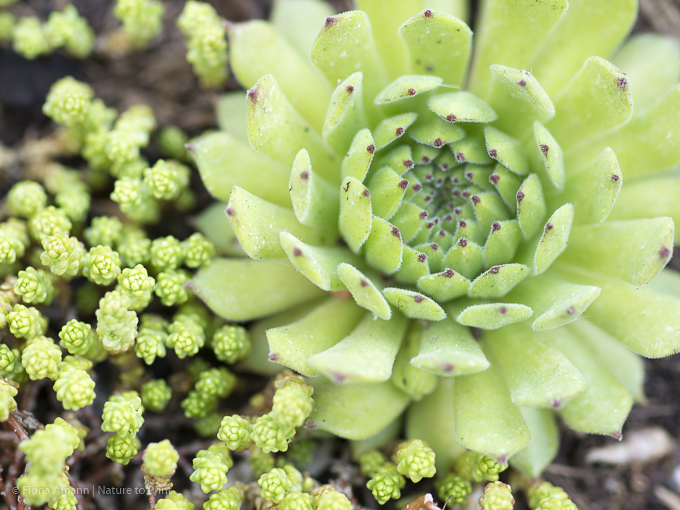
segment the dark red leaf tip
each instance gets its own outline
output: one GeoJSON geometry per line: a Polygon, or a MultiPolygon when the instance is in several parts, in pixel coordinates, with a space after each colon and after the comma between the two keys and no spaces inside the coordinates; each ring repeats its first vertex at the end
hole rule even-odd
{"type": "Polygon", "coordinates": [[[462,192],[462,196],[467,199],[468,198],[469,198],[471,194],[470,194],[469,190],[465,190],[462,192]]]}
{"type": "Polygon", "coordinates": [[[419,215],[419,218],[423,220],[427,218],[428,214],[426,211],[422,211],[419,215]]]}
{"type": "Polygon", "coordinates": [[[413,297],[415,302],[417,303],[421,303],[424,299],[424,297],[420,295],[414,295],[413,297]]]}
{"type": "Polygon", "coordinates": [[[403,135],[404,131],[404,128],[402,127],[397,127],[395,131],[396,136],[400,136],[403,135]]]}
{"type": "Polygon", "coordinates": [[[455,274],[455,273],[452,269],[448,269],[448,267],[441,275],[447,278],[452,278],[455,274]]]}
{"type": "Polygon", "coordinates": [[[548,222],[545,227],[545,230],[546,232],[553,229],[555,227],[549,222],[548,222]]]}
{"type": "Polygon", "coordinates": [[[268,360],[274,362],[278,360],[279,358],[279,354],[274,353],[270,353],[268,357],[268,360]]]}
{"type": "Polygon", "coordinates": [[[524,79],[521,80],[516,83],[521,87],[525,87],[527,83],[526,82],[524,79]]]}
{"type": "Polygon", "coordinates": [[[192,154],[195,153],[195,145],[190,143],[188,143],[184,145],[185,149],[192,154]]]}
{"type": "Polygon", "coordinates": [[[522,191],[518,191],[516,196],[517,198],[517,202],[520,204],[525,197],[525,195],[522,191]]]}
{"type": "Polygon", "coordinates": [[[491,183],[496,184],[498,183],[500,179],[500,175],[495,173],[491,175],[490,174],[489,180],[491,183]]]}
{"type": "Polygon", "coordinates": [[[619,176],[616,174],[612,174],[611,177],[612,182],[617,182],[619,180],[619,176]]]}
{"type": "Polygon", "coordinates": [[[501,314],[505,314],[507,312],[507,308],[503,306],[502,305],[499,309],[499,311],[501,314]]]}
{"type": "MultiPolygon", "coordinates": [[[[452,194],[453,197],[456,198],[460,197],[460,190],[456,189],[454,189],[451,194],[452,194]]],[[[457,182],[457,179],[454,179],[456,182],[454,182],[455,185],[457,182]]]]}
{"type": "Polygon", "coordinates": [[[496,266],[491,267],[488,272],[490,274],[498,274],[500,270],[500,267],[496,266]]]}
{"type": "Polygon", "coordinates": [[[567,309],[567,313],[570,315],[574,315],[575,314],[575,310],[573,306],[567,309]]]}
{"type": "Polygon", "coordinates": [[[235,211],[232,207],[228,207],[226,210],[226,214],[229,216],[233,216],[235,215],[235,211]]]}
{"type": "Polygon", "coordinates": [[[300,249],[296,247],[293,251],[294,256],[298,257],[302,255],[302,253],[300,249]]]}
{"type": "Polygon", "coordinates": [[[444,371],[448,373],[452,371],[453,371],[454,367],[455,366],[450,363],[445,363],[443,366],[444,371]]]}
{"type": "Polygon", "coordinates": [[[472,172],[466,172],[465,175],[467,179],[472,180],[474,177],[474,173],[472,172]]]}
{"type": "Polygon", "coordinates": [[[550,147],[549,146],[545,144],[541,144],[540,147],[541,150],[544,155],[545,156],[547,157],[550,147]]]}
{"type": "Polygon", "coordinates": [[[404,179],[399,182],[398,187],[405,190],[407,188],[408,184],[408,180],[404,179]]]}
{"type": "Polygon", "coordinates": [[[370,195],[370,191],[368,189],[364,189],[363,194],[364,197],[368,197],[370,195]]]}
{"type": "Polygon", "coordinates": [[[467,226],[467,224],[465,220],[460,220],[459,223],[459,227],[462,228],[466,228],[467,226]]]}
{"type": "Polygon", "coordinates": [[[366,280],[362,279],[361,278],[360,283],[361,287],[366,287],[368,286],[368,282],[366,280]]]}
{"type": "Polygon", "coordinates": [[[408,93],[410,96],[414,96],[416,94],[416,90],[414,88],[410,88],[408,89],[408,93]]]}
{"type": "Polygon", "coordinates": [[[430,162],[430,158],[426,155],[423,155],[422,159],[420,160],[424,163],[428,163],[430,162]]]}
{"type": "Polygon", "coordinates": [[[500,223],[496,221],[497,222],[493,222],[492,227],[492,232],[495,232],[501,230],[501,225],[500,223]]]}
{"type": "Polygon", "coordinates": [[[468,242],[466,238],[462,237],[458,242],[458,246],[463,247],[463,248],[467,246],[468,242]]]}
{"type": "Polygon", "coordinates": [[[427,19],[428,18],[432,17],[432,11],[429,9],[428,9],[424,11],[424,15],[427,19]]]}
{"type": "Polygon", "coordinates": [[[412,160],[408,159],[406,160],[404,160],[403,163],[404,167],[408,169],[412,168],[414,166],[414,162],[412,160]]]}
{"type": "Polygon", "coordinates": [[[439,218],[436,218],[432,221],[434,221],[434,223],[438,225],[439,223],[439,218]]]}
{"type": "Polygon", "coordinates": [[[560,399],[554,398],[550,400],[550,404],[552,408],[557,409],[559,409],[560,408],[562,403],[560,399]]]}
{"type": "Polygon", "coordinates": [[[443,182],[444,181],[440,178],[435,181],[437,186],[441,186],[441,185],[443,182]]]}
{"type": "Polygon", "coordinates": [[[436,138],[433,143],[436,148],[439,148],[443,146],[443,140],[440,138],[436,138]]]}
{"type": "Polygon", "coordinates": [[[372,154],[375,152],[375,145],[373,144],[371,144],[366,148],[367,152],[368,152],[372,154]]]}
{"type": "Polygon", "coordinates": [[[247,96],[253,104],[257,104],[258,98],[258,92],[257,87],[252,87],[254,88],[249,89],[247,93],[247,96]]]}
{"type": "Polygon", "coordinates": [[[336,20],[334,17],[327,17],[325,21],[325,24],[326,28],[330,27],[336,20]]]}
{"type": "Polygon", "coordinates": [[[418,256],[418,262],[422,263],[426,261],[427,257],[426,254],[420,253],[418,256]]]}
{"type": "Polygon", "coordinates": [[[456,161],[459,162],[463,162],[465,161],[465,157],[464,153],[460,152],[456,152],[455,155],[456,161]]]}
{"type": "Polygon", "coordinates": [[[450,222],[454,219],[453,218],[450,214],[444,217],[444,221],[449,222],[450,222]]]}
{"type": "Polygon", "coordinates": [[[444,164],[443,162],[441,166],[443,170],[447,170],[449,167],[448,163],[445,162],[444,164]]]}
{"type": "Polygon", "coordinates": [[[430,195],[428,195],[424,197],[424,201],[427,203],[428,203],[432,200],[432,196],[430,195]]]}
{"type": "Polygon", "coordinates": [[[498,157],[496,149],[492,149],[488,151],[489,156],[495,159],[498,157]]]}
{"type": "Polygon", "coordinates": [[[627,78],[623,77],[617,79],[617,84],[619,88],[624,88],[627,86],[628,82],[627,78]]]}
{"type": "Polygon", "coordinates": [[[354,87],[350,85],[346,87],[346,91],[349,93],[355,92],[354,91],[354,87]]]}
{"type": "Polygon", "coordinates": [[[400,232],[398,228],[393,226],[391,230],[391,234],[396,237],[400,239],[400,232]]]}
{"type": "Polygon", "coordinates": [[[430,243],[430,247],[433,251],[437,251],[439,249],[439,245],[436,243],[432,243],[431,245],[430,243]]]}
{"type": "Polygon", "coordinates": [[[433,179],[433,175],[431,174],[426,174],[425,176],[425,180],[429,182],[430,181],[433,179]]]}
{"type": "Polygon", "coordinates": [[[454,213],[457,215],[463,214],[462,213],[462,209],[457,207],[457,208],[454,209],[454,213]]]}
{"type": "Polygon", "coordinates": [[[613,434],[613,437],[619,441],[621,441],[623,437],[622,432],[620,431],[618,431],[613,434]]]}
{"type": "Polygon", "coordinates": [[[446,120],[449,122],[456,122],[457,120],[457,119],[456,115],[452,114],[448,114],[450,115],[447,115],[446,120]]]}
{"type": "Polygon", "coordinates": [[[430,229],[434,226],[434,222],[430,222],[426,224],[426,228],[429,229],[430,229]]]}
{"type": "Polygon", "coordinates": [[[334,379],[338,382],[342,382],[347,377],[343,374],[339,373],[336,372],[332,374],[334,379]]]}
{"type": "Polygon", "coordinates": [[[302,171],[300,175],[301,179],[306,180],[309,178],[309,173],[306,171],[302,171]]]}
{"type": "Polygon", "coordinates": [[[418,192],[419,191],[422,189],[422,185],[418,183],[417,183],[413,185],[413,187],[414,191],[418,192]]]}
{"type": "Polygon", "coordinates": [[[659,250],[659,255],[661,259],[663,259],[668,258],[671,254],[672,253],[670,249],[668,247],[664,246],[659,250]]]}
{"type": "Polygon", "coordinates": [[[481,201],[481,200],[477,195],[473,195],[471,198],[471,201],[476,205],[480,203],[481,201]]]}

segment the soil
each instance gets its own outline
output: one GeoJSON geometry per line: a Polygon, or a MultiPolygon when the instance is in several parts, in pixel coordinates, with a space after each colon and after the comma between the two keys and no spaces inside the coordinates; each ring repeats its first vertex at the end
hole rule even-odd
{"type": "MultiPolygon", "coordinates": [[[[217,125],[213,109],[219,93],[201,91],[185,56],[184,42],[173,24],[183,5],[183,0],[166,0],[165,32],[147,51],[133,53],[123,58],[111,59],[96,55],[84,61],[72,60],[58,53],[29,62],[6,48],[0,49],[0,142],[8,147],[50,133],[51,124],[42,114],[40,109],[50,85],[58,78],[70,74],[91,84],[96,94],[108,105],[121,110],[134,103],[146,103],[152,106],[160,125],[176,124],[194,136],[217,125]]],[[[546,479],[565,488],[581,510],[680,510],[680,446],[676,445],[672,452],[659,461],[645,464],[631,464],[615,467],[585,463],[586,454],[594,448],[617,443],[611,438],[579,434],[563,427],[561,448],[558,457],[545,474],[546,479]]],[[[680,433],[680,356],[659,360],[647,360],[646,404],[635,406],[624,428],[624,440],[629,432],[652,426],[662,426],[676,441],[680,433]]],[[[634,31],[654,31],[680,37],[680,0],[640,0],[640,17],[634,31]]],[[[272,0],[210,0],[221,16],[234,21],[267,17],[272,0]]],[[[99,34],[116,29],[117,22],[111,14],[113,2],[108,0],[71,0],[99,34]]],[[[66,0],[28,0],[14,7],[16,13],[35,13],[44,18],[53,8],[61,9],[66,0]]],[[[156,426],[162,431],[169,427],[182,436],[193,434],[192,427],[183,418],[174,423],[159,422],[156,426]]],[[[0,175],[0,198],[19,175],[0,175]]],[[[349,9],[351,0],[332,0],[337,11],[349,9]]],[[[348,454],[341,443],[335,442],[336,456],[347,458],[348,454]]],[[[49,398],[44,386],[35,385],[36,398],[49,398]]],[[[193,185],[199,193],[199,204],[207,197],[198,180],[193,185]]],[[[178,216],[168,218],[165,224],[177,223],[182,230],[183,223],[178,216]]],[[[259,388],[265,383],[258,377],[248,381],[259,388]]],[[[237,89],[238,85],[232,78],[224,90],[237,89]]],[[[680,271],[680,257],[676,256],[670,264],[680,271]]],[[[157,369],[162,372],[177,368],[161,364],[157,369]]],[[[519,497],[516,508],[525,509],[527,504],[519,497]]],[[[108,468],[102,477],[119,476],[108,468]]],[[[148,156],[153,159],[157,150],[152,144],[148,156]]],[[[92,464],[87,470],[93,474],[99,467],[92,464]]],[[[363,503],[373,507],[372,498],[366,498],[363,503]]],[[[356,493],[361,500],[365,492],[360,489],[356,493]]],[[[105,500],[99,500],[100,507],[106,507],[105,500]]],[[[153,430],[145,440],[153,440],[153,430]]],[[[137,498],[133,506],[141,503],[137,498]]]]}

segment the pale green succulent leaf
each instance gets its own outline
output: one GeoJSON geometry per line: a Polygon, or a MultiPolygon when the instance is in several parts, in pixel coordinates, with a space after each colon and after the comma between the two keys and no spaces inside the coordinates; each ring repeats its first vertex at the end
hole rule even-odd
{"type": "Polygon", "coordinates": [[[568,176],[563,195],[563,199],[573,202],[575,207],[575,223],[580,224],[587,224],[596,225],[602,223],[609,215],[616,201],[623,184],[623,176],[615,154],[610,148],[606,148],[601,155],[577,174],[568,176]]]}
{"type": "Polygon", "coordinates": [[[494,303],[472,304],[472,300],[457,305],[462,309],[455,319],[459,324],[486,330],[492,330],[501,328],[508,325],[524,321],[531,317],[533,313],[532,309],[525,305],[517,303],[494,303]]]}
{"type": "Polygon", "coordinates": [[[409,318],[416,319],[421,319],[433,321],[440,321],[446,318],[446,313],[437,302],[421,293],[404,289],[393,287],[383,288],[383,294],[389,303],[391,304],[404,315],[409,318]]]}
{"type": "Polygon", "coordinates": [[[563,190],[565,179],[565,173],[564,154],[562,149],[550,132],[537,120],[534,124],[534,138],[535,144],[530,142],[529,157],[533,163],[533,167],[539,169],[539,174],[543,179],[551,184],[554,189],[559,190],[563,190]]]}
{"type": "MultiPolygon", "coordinates": [[[[408,132],[412,139],[422,144],[438,149],[452,142],[462,139],[465,135],[465,131],[458,125],[444,121],[437,117],[433,119],[429,120],[425,123],[417,124],[408,132]]],[[[427,157],[434,159],[433,155],[438,154],[438,151],[434,151],[427,157]]],[[[415,157],[415,161],[422,161],[422,157],[415,157]]]]}
{"type": "Polygon", "coordinates": [[[356,458],[366,451],[374,449],[383,449],[398,439],[402,433],[402,422],[401,417],[397,417],[377,433],[365,439],[353,441],[351,441],[351,445],[352,451],[356,458]]]}
{"type": "Polygon", "coordinates": [[[436,389],[420,401],[413,402],[407,410],[406,425],[406,434],[407,438],[421,439],[436,451],[435,466],[439,473],[445,473],[454,465],[457,458],[466,451],[455,438],[454,385],[454,378],[438,378],[438,383],[436,389]]]}
{"type": "Polygon", "coordinates": [[[311,51],[311,61],[326,77],[329,83],[334,85],[357,72],[361,72],[364,78],[363,83],[364,102],[370,122],[378,117],[372,101],[388,83],[388,79],[376,46],[372,31],[372,26],[367,14],[361,11],[350,11],[326,18],[325,24],[319,33],[311,51]]]}
{"type": "Polygon", "coordinates": [[[599,275],[606,276],[624,281],[636,287],[644,286],[666,266],[672,254],[674,234],[674,225],[671,218],[661,218],[607,222],[596,227],[588,226],[574,227],[570,243],[560,259],[559,263],[591,271],[599,275]]]}
{"type": "Polygon", "coordinates": [[[507,220],[511,219],[510,213],[503,201],[495,192],[485,192],[472,195],[470,199],[473,205],[479,226],[482,232],[489,232],[494,222],[507,220]]]}
{"type": "Polygon", "coordinates": [[[478,298],[499,298],[503,297],[530,274],[529,268],[522,264],[511,263],[494,266],[477,277],[471,284],[468,294],[469,297],[478,298]]]}
{"type": "Polygon", "coordinates": [[[390,218],[390,222],[399,229],[404,242],[409,242],[417,233],[421,228],[425,221],[424,210],[411,203],[403,202],[394,215],[390,218]]]}
{"type": "Polygon", "coordinates": [[[549,335],[533,331],[528,324],[514,324],[500,330],[485,332],[484,337],[484,344],[490,348],[494,356],[492,361],[500,367],[514,403],[520,406],[558,409],[567,401],[585,390],[585,381],[583,377],[570,361],[555,347],[550,342],[549,335]]]}
{"type": "MultiPolygon", "coordinates": [[[[287,166],[291,166],[301,146],[307,150],[315,170],[320,176],[334,184],[338,184],[340,179],[337,170],[337,159],[334,153],[328,148],[319,134],[300,115],[282,92],[272,75],[264,75],[247,93],[247,129],[249,142],[254,149],[271,158],[287,166]]],[[[326,100],[323,112],[327,104],[326,100]]]]}
{"type": "Polygon", "coordinates": [[[619,340],[640,355],[651,358],[662,358],[680,352],[680,298],[645,288],[636,289],[629,284],[577,270],[564,271],[565,277],[582,284],[596,285],[601,288],[600,296],[589,306],[588,317],[589,321],[619,340]]]}
{"type": "Polygon", "coordinates": [[[611,63],[599,57],[589,57],[555,100],[556,116],[546,124],[565,151],[569,151],[604,135],[626,124],[632,118],[632,98],[629,84],[625,75],[611,63]]]}
{"type": "Polygon", "coordinates": [[[675,38],[656,33],[640,33],[631,37],[616,54],[611,62],[625,72],[628,79],[631,83],[631,89],[636,112],[643,110],[680,81],[680,46],[675,38]]]}
{"type": "Polygon", "coordinates": [[[677,272],[671,269],[666,268],[659,273],[648,285],[647,288],[654,291],[667,294],[680,299],[680,273],[677,272]]]}
{"type": "Polygon", "coordinates": [[[396,213],[402,202],[408,182],[402,178],[389,167],[384,167],[371,175],[368,182],[368,187],[371,193],[370,196],[372,206],[372,210],[375,215],[383,219],[388,220],[396,213]]]}
{"type": "MultiPolygon", "coordinates": [[[[443,79],[444,83],[451,85],[462,85],[466,74],[470,57],[472,40],[472,33],[469,27],[462,21],[448,14],[434,10],[430,10],[428,15],[423,11],[409,19],[399,28],[399,34],[406,48],[407,58],[410,64],[411,72],[422,74],[433,74],[443,79]]],[[[430,8],[438,8],[430,2],[430,8]]]]}
{"type": "Polygon", "coordinates": [[[567,0],[549,0],[538,2],[530,0],[484,0],[481,5],[476,33],[476,43],[469,83],[469,90],[485,98],[492,76],[490,65],[500,64],[517,69],[530,69],[531,62],[562,17],[568,6],[567,0]]]}
{"type": "MultiPolygon", "coordinates": [[[[462,237],[458,242],[447,254],[443,262],[444,266],[452,269],[468,279],[473,279],[478,275],[483,266],[483,251],[481,247],[472,241],[468,241],[462,237]]],[[[471,223],[469,220],[467,223],[471,223]]]]}
{"type": "Polygon", "coordinates": [[[214,202],[197,215],[190,219],[190,224],[199,231],[209,240],[213,243],[220,254],[237,257],[241,257],[246,256],[226,215],[225,210],[228,205],[224,202],[214,202]]]}
{"type": "Polygon", "coordinates": [[[493,127],[489,126],[484,129],[486,148],[489,156],[519,175],[527,175],[529,171],[528,159],[519,140],[493,127]]]}
{"type": "Polygon", "coordinates": [[[441,321],[430,323],[423,333],[419,351],[416,356],[410,360],[413,365],[421,369],[443,377],[452,377],[479,372],[485,370],[489,367],[489,362],[482,351],[478,343],[471,334],[470,329],[457,323],[453,319],[449,318],[441,321]]]}
{"type": "Polygon", "coordinates": [[[367,240],[371,231],[373,219],[372,208],[370,198],[370,191],[358,180],[354,177],[345,177],[340,189],[340,201],[339,230],[344,240],[352,251],[357,253],[360,248],[367,240]]]}
{"type": "Polygon", "coordinates": [[[293,163],[288,186],[293,207],[296,217],[301,224],[311,227],[325,227],[336,228],[339,211],[339,192],[337,187],[332,186],[320,177],[313,171],[309,155],[305,149],[301,149],[293,163]]]}
{"type": "Polygon", "coordinates": [[[417,287],[420,291],[436,300],[439,303],[444,303],[467,294],[471,284],[470,280],[450,269],[445,269],[443,272],[420,277],[417,282],[417,287]]]}
{"type": "Polygon", "coordinates": [[[498,222],[492,226],[483,251],[484,268],[488,269],[492,267],[503,263],[509,260],[513,260],[522,239],[522,234],[517,220],[511,220],[498,222]]]}
{"type": "Polygon", "coordinates": [[[275,314],[311,300],[321,298],[325,294],[300,274],[286,260],[275,260],[255,261],[248,259],[215,259],[208,267],[202,268],[186,286],[198,296],[219,316],[232,321],[246,321],[275,314]]]}
{"type": "Polygon", "coordinates": [[[373,159],[373,155],[375,151],[375,144],[370,130],[366,129],[361,129],[354,137],[347,153],[342,162],[341,169],[342,179],[344,180],[348,177],[352,177],[361,182],[364,180],[373,159]]]}
{"type": "Polygon", "coordinates": [[[385,147],[401,137],[410,126],[414,123],[417,118],[417,114],[409,112],[390,117],[381,121],[373,131],[373,136],[375,141],[376,149],[379,150],[385,147]]]}
{"type": "Polygon", "coordinates": [[[246,97],[242,90],[228,92],[220,96],[219,100],[216,106],[216,111],[217,123],[220,130],[226,131],[241,140],[246,142],[248,141],[246,125],[245,121],[246,117],[246,97]]]}
{"type": "Polygon", "coordinates": [[[396,227],[376,216],[373,217],[370,234],[366,240],[364,247],[364,257],[369,266],[386,274],[391,274],[398,270],[402,261],[402,244],[400,232],[396,227]]]}
{"type": "Polygon", "coordinates": [[[465,91],[449,92],[435,95],[430,98],[429,105],[430,109],[441,118],[449,122],[481,123],[494,122],[497,118],[497,114],[487,103],[472,93],[465,91]]]}
{"type": "Polygon", "coordinates": [[[586,320],[580,320],[569,326],[579,337],[593,352],[599,363],[617,379],[619,383],[623,385],[633,397],[636,402],[645,403],[644,386],[645,372],[643,359],[615,338],[586,320]]]}
{"type": "Polygon", "coordinates": [[[510,464],[532,479],[537,479],[554,459],[557,454],[559,445],[559,430],[553,413],[547,410],[528,407],[519,407],[520,411],[531,435],[531,440],[527,446],[510,459],[510,464]]]}
{"type": "Polygon", "coordinates": [[[387,426],[404,411],[410,400],[406,394],[396,388],[389,382],[375,384],[329,385],[315,388],[314,398],[315,406],[307,426],[309,428],[315,428],[328,431],[338,436],[355,440],[367,438],[376,434],[387,426]]]}
{"type": "Polygon", "coordinates": [[[437,385],[437,378],[435,374],[422,370],[411,363],[411,359],[418,354],[421,347],[423,325],[418,321],[412,321],[394,363],[391,379],[392,383],[398,388],[408,394],[412,399],[417,401],[434,391],[437,385]]]}
{"type": "Polygon", "coordinates": [[[339,384],[356,383],[377,383],[389,380],[396,355],[401,345],[408,323],[404,316],[395,313],[390,320],[375,319],[372,314],[366,314],[353,331],[341,341],[325,351],[312,356],[306,361],[310,366],[339,384]]]}
{"type": "Polygon", "coordinates": [[[454,142],[449,145],[457,162],[466,162],[483,165],[493,163],[487,151],[484,139],[480,136],[474,136],[468,135],[462,139],[454,142]]]}
{"type": "Polygon", "coordinates": [[[500,65],[492,65],[491,70],[493,78],[487,102],[498,113],[498,119],[495,124],[498,129],[511,135],[520,138],[531,128],[534,121],[546,122],[555,115],[555,108],[550,98],[533,75],[529,72],[500,65]]]}
{"type": "Polygon", "coordinates": [[[347,289],[338,276],[337,269],[339,264],[345,262],[361,265],[361,259],[345,248],[311,246],[301,241],[293,235],[287,232],[281,232],[280,237],[282,246],[293,266],[313,283],[323,290],[328,291],[338,291],[347,289]]]}
{"type": "Polygon", "coordinates": [[[530,433],[516,405],[512,402],[509,391],[498,368],[492,364],[488,369],[474,374],[457,377],[454,386],[454,399],[456,435],[460,443],[470,450],[496,459],[499,463],[503,463],[511,456],[527,445],[531,438],[530,433]]]}
{"type": "Polygon", "coordinates": [[[324,116],[330,97],[331,89],[320,74],[310,65],[309,60],[287,41],[272,24],[259,20],[247,21],[249,22],[228,24],[228,30],[230,50],[230,66],[235,75],[244,88],[252,88],[264,74],[273,76],[282,92],[301,116],[316,130],[320,131],[323,124],[324,116]],[[275,52],[270,48],[276,48],[275,52]]]}
{"type": "Polygon", "coordinates": [[[518,175],[498,162],[489,178],[491,182],[513,215],[517,213],[517,200],[516,195],[523,181],[518,175]]]}
{"type": "Polygon", "coordinates": [[[393,169],[397,173],[401,175],[407,172],[413,165],[413,159],[411,148],[409,145],[401,144],[389,150],[375,161],[374,168],[380,168],[387,166],[393,169]]]}
{"type": "Polygon", "coordinates": [[[269,346],[269,359],[294,370],[305,376],[311,377],[318,375],[319,371],[312,367],[307,361],[311,357],[332,347],[348,335],[358,324],[365,314],[364,310],[356,305],[353,300],[330,298],[304,316],[293,322],[288,322],[281,325],[267,330],[266,335],[269,346]]]}
{"type": "Polygon", "coordinates": [[[418,75],[402,75],[391,83],[376,96],[374,102],[379,105],[391,103],[407,98],[413,97],[436,88],[442,83],[442,79],[438,76],[418,75]]]}
{"type": "Polygon", "coordinates": [[[402,263],[399,269],[394,275],[396,279],[402,282],[410,284],[415,284],[422,278],[429,274],[429,266],[426,255],[414,249],[407,245],[404,245],[402,255],[402,263]]]}
{"type": "Polygon", "coordinates": [[[494,170],[490,165],[482,165],[471,163],[469,163],[464,166],[464,176],[467,181],[487,191],[494,191],[495,189],[492,182],[489,180],[494,170]]]}
{"type": "Polygon", "coordinates": [[[632,407],[632,397],[625,387],[619,383],[613,375],[602,366],[592,350],[585,343],[570,327],[551,330],[552,341],[569,359],[576,367],[583,376],[586,382],[586,389],[563,406],[560,411],[560,415],[570,427],[583,432],[607,435],[620,439],[622,427],[632,407]]]}
{"type": "MultiPolygon", "coordinates": [[[[621,189],[609,216],[610,220],[623,220],[643,218],[652,218],[666,215],[671,217],[675,223],[680,223],[680,180],[675,176],[659,176],[627,183],[621,189]]],[[[674,242],[676,245],[680,244],[680,229],[676,229],[674,242]]]]}
{"type": "Polygon", "coordinates": [[[513,290],[506,298],[511,301],[525,304],[533,309],[536,317],[531,326],[535,331],[539,331],[561,327],[577,320],[600,294],[600,288],[589,285],[581,285],[560,279],[551,275],[532,277],[513,290]]]}
{"type": "Polygon", "coordinates": [[[533,271],[534,274],[541,274],[547,270],[562,252],[566,249],[574,217],[574,205],[567,203],[558,208],[547,221],[533,253],[532,261],[533,271]]]}
{"type": "MultiPolygon", "coordinates": [[[[531,68],[539,81],[550,94],[557,94],[578,70],[586,58],[595,55],[606,57],[612,53],[626,37],[636,19],[637,11],[637,0],[602,0],[595,2],[588,0],[569,0],[569,8],[532,63],[531,68]]],[[[624,72],[629,72],[623,68],[624,72]]]]}
{"type": "MultiPolygon", "coordinates": [[[[486,237],[486,233],[482,231],[478,222],[473,219],[460,219],[458,223],[455,236],[455,240],[458,244],[458,247],[464,247],[460,240],[464,238],[481,246],[484,244],[486,237]]],[[[463,208],[464,212],[461,216],[466,216],[467,209],[463,208]]],[[[474,216],[474,209],[472,214],[474,216]]]]}
{"type": "Polygon", "coordinates": [[[308,227],[300,224],[292,211],[270,203],[259,198],[236,186],[232,191],[226,213],[243,249],[251,258],[258,259],[286,257],[279,240],[279,234],[283,231],[289,232],[305,242],[319,246],[331,246],[337,243],[337,231],[333,228],[318,228],[308,227]]]}
{"type": "Polygon", "coordinates": [[[321,27],[325,19],[335,13],[329,4],[321,0],[280,0],[273,3],[270,19],[272,23],[276,28],[302,56],[307,57],[321,27]]]}
{"type": "MultiPolygon", "coordinates": [[[[415,250],[426,255],[429,268],[431,272],[435,271],[438,272],[443,270],[444,252],[437,243],[423,243],[415,246],[415,250]]],[[[427,229],[423,229],[421,232],[425,231],[427,229]]]]}
{"type": "Polygon", "coordinates": [[[546,205],[540,180],[536,174],[530,174],[522,184],[519,189],[516,196],[517,202],[518,218],[519,224],[525,239],[531,239],[536,233],[542,224],[546,214],[546,205]]]}
{"type": "Polygon", "coordinates": [[[287,167],[269,158],[254,150],[244,141],[227,132],[216,132],[193,140],[189,146],[200,173],[203,182],[210,193],[217,198],[227,201],[234,186],[239,186],[267,201],[283,207],[291,207],[290,195],[286,191],[290,172],[287,167]]]}
{"type": "Polygon", "coordinates": [[[331,97],[323,126],[322,135],[327,144],[339,155],[344,155],[351,145],[356,133],[367,127],[367,122],[363,102],[362,73],[354,73],[336,87],[331,97]]]}
{"type": "Polygon", "coordinates": [[[378,317],[384,320],[389,320],[392,315],[392,311],[381,291],[375,284],[373,280],[350,264],[343,263],[338,266],[338,276],[350,292],[356,303],[361,307],[372,312],[378,317]]]}
{"type": "Polygon", "coordinates": [[[580,154],[573,154],[571,165],[586,163],[598,155],[602,145],[610,146],[615,152],[624,175],[629,179],[676,167],[680,158],[680,84],[671,89],[640,113],[635,115],[629,124],[605,138],[598,144],[580,154]]]}

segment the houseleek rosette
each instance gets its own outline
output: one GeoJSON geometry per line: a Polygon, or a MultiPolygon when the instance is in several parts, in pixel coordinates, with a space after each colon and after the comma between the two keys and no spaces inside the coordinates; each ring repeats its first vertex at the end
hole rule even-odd
{"type": "MultiPolygon", "coordinates": [[[[269,345],[269,359],[307,376],[326,375],[316,385],[315,408],[308,424],[354,440],[395,431],[405,410],[407,435],[427,441],[437,453],[437,469],[446,469],[464,448],[504,461],[508,458],[528,474],[537,476],[557,452],[556,412],[574,430],[619,437],[633,402],[644,399],[642,356],[659,359],[680,349],[680,277],[663,269],[673,252],[675,219],[680,218],[680,178],[668,170],[680,163],[680,59],[677,44],[659,35],[638,35],[623,43],[636,16],[636,0],[487,0],[482,2],[475,43],[458,2],[437,1],[431,8],[416,0],[358,0],[359,10],[332,15],[320,1],[290,0],[276,2],[271,21],[228,24],[231,69],[248,93],[227,93],[218,107],[222,131],[202,136],[189,146],[209,191],[220,200],[197,221],[228,257],[217,260],[187,285],[217,313],[230,321],[253,321],[253,360],[269,345]]],[[[274,363],[258,362],[270,372],[274,363]]]]}

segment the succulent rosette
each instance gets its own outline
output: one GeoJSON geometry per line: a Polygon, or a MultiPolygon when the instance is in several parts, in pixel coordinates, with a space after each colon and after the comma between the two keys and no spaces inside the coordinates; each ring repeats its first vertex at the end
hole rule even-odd
{"type": "Polygon", "coordinates": [[[680,164],[680,53],[676,42],[659,35],[637,35],[624,42],[636,17],[636,0],[486,0],[481,3],[474,40],[461,1],[358,0],[358,10],[333,15],[325,3],[309,0],[276,1],[271,20],[228,24],[231,70],[247,91],[226,94],[218,105],[221,131],[202,136],[189,146],[209,191],[220,200],[196,221],[226,255],[200,271],[188,286],[222,317],[237,322],[253,321],[251,362],[270,372],[279,364],[316,379],[315,408],[307,425],[353,439],[394,435],[405,411],[406,435],[427,441],[437,454],[437,469],[447,468],[465,448],[504,462],[508,460],[536,477],[557,453],[556,413],[574,430],[617,437],[634,401],[643,401],[643,357],[660,358],[680,349],[680,277],[665,269],[676,240],[673,219],[680,219],[680,178],[670,170],[680,164]]]}

